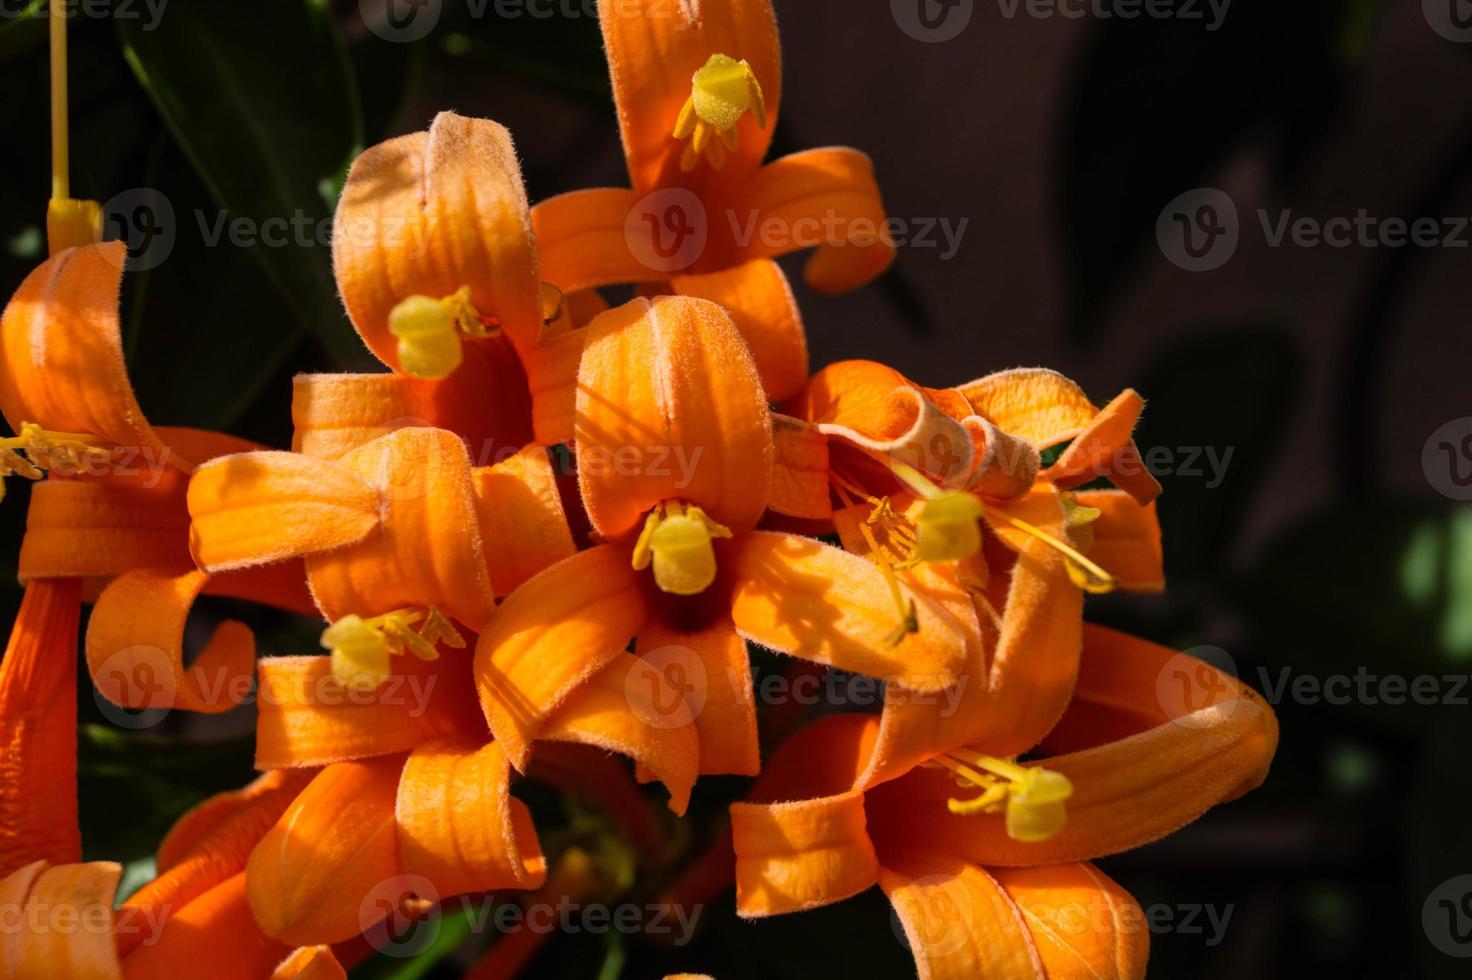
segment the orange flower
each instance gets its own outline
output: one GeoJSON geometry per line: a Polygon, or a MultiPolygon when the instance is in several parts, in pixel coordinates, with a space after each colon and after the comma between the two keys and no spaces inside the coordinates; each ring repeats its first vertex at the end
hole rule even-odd
{"type": "MultiPolygon", "coordinates": [[[[889,582],[872,564],[810,538],[755,529],[767,502],[772,444],[770,416],[751,356],[730,318],[712,302],[683,296],[637,300],[594,318],[578,376],[576,443],[582,500],[601,544],[546,569],[512,593],[481,634],[475,656],[476,683],[490,729],[515,766],[524,766],[534,739],[563,737],[574,730],[595,743],[618,749],[629,715],[677,729],[687,725],[681,694],[691,695],[701,773],[755,773],[759,761],[750,675],[744,638],[822,664],[896,680],[911,689],[933,691],[953,684],[965,653],[963,633],[940,601],[908,589],[917,629],[895,637],[889,582]],[[676,690],[663,690],[660,677],[674,680],[676,690]],[[636,636],[635,656],[623,652],[636,636]]],[[[697,770],[691,764],[671,801],[678,813],[697,770]]]]}
{"type": "MultiPolygon", "coordinates": [[[[884,271],[895,249],[885,230],[886,217],[869,159],[857,150],[835,147],[805,151],[762,166],[777,119],[781,85],[781,61],[775,17],[769,0],[745,0],[716,4],[673,4],[655,0],[600,0],[599,12],[631,187],[574,191],[539,203],[531,212],[546,279],[571,295],[602,286],[636,282],[725,305],[750,348],[770,398],[779,401],[798,392],[807,374],[807,350],[800,316],[785,277],[771,257],[800,249],[817,248],[806,269],[807,283],[824,293],[851,290],[884,271]]],[[[552,330],[548,344],[577,344],[578,334],[552,330]]],[[[558,417],[568,423],[571,404],[558,417]]]]}
{"type": "Polygon", "coordinates": [[[334,270],[349,318],[369,349],[392,370],[392,374],[307,374],[294,380],[295,449],[332,459],[399,426],[428,425],[452,430],[474,446],[521,446],[533,436],[533,392],[552,383],[545,376],[546,357],[529,360],[538,350],[544,322],[566,315],[559,292],[541,285],[526,196],[509,132],[495,122],[439,113],[427,132],[412,133],[368,148],[352,164],[338,204],[333,233],[334,270]]]}
{"type": "MultiPolygon", "coordinates": [[[[1026,763],[990,755],[987,742],[965,751],[935,750],[923,762],[877,781],[883,722],[871,716],[836,716],[821,720],[788,741],[768,764],[750,802],[732,805],[738,911],[747,917],[780,914],[830,904],[878,884],[893,901],[923,976],[1141,977],[1148,939],[1139,906],[1087,861],[1153,841],[1192,821],[1216,803],[1235,798],[1261,783],[1277,743],[1277,725],[1271,711],[1255,693],[1197,660],[1112,631],[1090,627],[1075,702],[1042,748],[1052,754],[1026,763]]],[[[1014,664],[1017,681],[1004,685],[1025,699],[1029,671],[1014,664]]]]}

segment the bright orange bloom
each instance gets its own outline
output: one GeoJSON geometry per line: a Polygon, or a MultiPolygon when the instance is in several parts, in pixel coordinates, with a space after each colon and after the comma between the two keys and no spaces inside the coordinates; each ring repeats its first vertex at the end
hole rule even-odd
{"type": "MultiPolygon", "coordinates": [[[[887,268],[895,252],[870,159],[856,150],[838,147],[809,150],[762,165],[777,121],[781,84],[781,59],[776,22],[770,0],[738,0],[717,4],[672,4],[656,0],[600,0],[599,11],[631,187],[579,190],[542,201],[532,211],[544,278],[570,295],[601,286],[636,282],[715,301],[726,307],[750,348],[772,401],[795,395],[807,375],[807,349],[800,315],[785,277],[771,257],[796,250],[817,248],[806,269],[807,283],[823,292],[841,292],[860,286],[887,268]]],[[[578,335],[549,331],[549,345],[576,344],[578,335]]],[[[571,405],[557,416],[567,423],[571,405]]]]}
{"type": "Polygon", "coordinates": [[[0,906],[6,918],[4,933],[0,937],[0,974],[11,980],[50,980],[59,976],[73,980],[123,980],[114,938],[113,898],[122,870],[120,865],[110,862],[52,864],[45,860],[35,860],[0,878],[0,906]]]}
{"type": "MultiPolygon", "coordinates": [[[[880,719],[852,715],[824,718],[788,741],[768,763],[751,802],[732,806],[738,911],[747,917],[780,914],[830,904],[878,883],[895,905],[923,977],[1142,977],[1148,941],[1143,915],[1128,895],[1087,861],[1153,841],[1262,783],[1277,742],[1277,721],[1258,695],[1199,661],[1112,631],[1090,627],[1075,701],[1047,741],[1041,759],[1010,764],[985,753],[1011,751],[982,741],[970,752],[935,751],[920,764],[897,772],[874,758],[886,751],[880,719]],[[969,791],[991,800],[957,800],[969,791]]],[[[1027,667],[1012,665],[1017,681],[990,685],[997,691],[1028,686],[1027,667]]]]}
{"type": "MultiPolygon", "coordinates": [[[[512,593],[481,634],[475,660],[477,688],[491,730],[515,766],[524,766],[534,741],[577,731],[587,740],[617,748],[629,714],[676,729],[687,725],[681,694],[691,697],[701,773],[755,773],[759,764],[754,703],[744,639],[821,664],[895,680],[910,689],[932,691],[954,684],[965,655],[964,633],[938,598],[907,590],[917,629],[896,637],[890,583],[872,563],[807,537],[755,529],[767,502],[772,444],[770,415],[752,358],[729,316],[708,301],[683,296],[634,301],[594,318],[579,372],[575,442],[583,503],[601,544],[550,567],[512,593]],[[636,637],[635,656],[624,652],[636,637]]],[[[679,812],[697,769],[691,759],[671,804],[679,812]]]]}

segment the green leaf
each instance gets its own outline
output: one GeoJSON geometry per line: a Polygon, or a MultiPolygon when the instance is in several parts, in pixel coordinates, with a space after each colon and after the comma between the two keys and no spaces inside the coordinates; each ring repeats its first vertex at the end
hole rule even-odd
{"type": "Polygon", "coordinates": [[[335,29],[322,4],[313,0],[283,0],[268,4],[217,3],[212,0],[174,0],[151,30],[140,20],[117,20],[128,63],[159,109],[178,142],[229,221],[244,219],[259,242],[246,250],[258,261],[302,330],[313,332],[341,369],[365,365],[367,357],[338,303],[324,231],[330,227],[331,209],[321,190],[336,187],[341,173],[362,145],[362,118],[350,65],[335,29]]]}
{"type": "Polygon", "coordinates": [[[1145,461],[1164,487],[1158,506],[1165,539],[1168,577],[1175,580],[1217,576],[1225,563],[1260,478],[1274,454],[1293,407],[1299,358],[1294,348],[1279,330],[1260,327],[1229,328],[1177,345],[1160,356],[1143,375],[1137,388],[1148,401],[1135,439],[1145,461]]]}
{"type": "Polygon", "coordinates": [[[252,737],[197,742],[153,734],[125,732],[99,725],[82,725],[78,732],[78,783],[84,856],[88,860],[132,861],[153,856],[163,835],[181,814],[215,793],[243,786],[254,777],[252,737]]]}

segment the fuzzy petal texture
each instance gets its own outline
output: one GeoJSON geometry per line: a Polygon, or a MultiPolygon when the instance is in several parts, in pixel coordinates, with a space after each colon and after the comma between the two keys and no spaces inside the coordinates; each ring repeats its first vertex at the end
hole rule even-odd
{"type": "Polygon", "coordinates": [[[350,318],[370,349],[391,368],[398,368],[397,340],[388,329],[389,312],[407,296],[423,295],[439,299],[469,285],[471,303],[483,318],[493,318],[520,350],[535,345],[541,332],[542,314],[536,254],[531,235],[529,208],[510,134],[498,123],[443,112],[436,116],[427,133],[414,133],[378,144],[355,158],[338,203],[333,239],[333,261],[340,291],[350,318]]]}
{"type": "Polygon", "coordinates": [[[1035,868],[997,868],[990,872],[1022,914],[1049,980],[1141,980],[1145,975],[1149,944],[1149,928],[1142,909],[1125,890],[1089,863],[1074,863],[1035,868]]]}
{"type": "Polygon", "coordinates": [[[408,654],[392,657],[390,679],[370,693],[346,689],[334,677],[329,656],[268,657],[259,661],[259,711],[256,734],[256,765],[263,769],[309,767],[405,752],[426,740],[449,735],[485,735],[485,725],[466,682],[467,650],[446,650],[433,662],[408,654]]]}
{"type": "Polygon", "coordinates": [[[453,434],[440,429],[414,428],[400,430],[356,449],[333,464],[354,472],[374,491],[379,502],[378,528],[356,545],[307,556],[307,570],[313,594],[325,617],[333,622],[350,612],[365,617],[408,607],[435,606],[470,629],[479,631],[494,606],[466,448],[453,434]]]}
{"type": "MultiPolygon", "coordinates": [[[[649,235],[638,222],[641,194],[626,188],[595,188],[572,191],[540,201],[532,210],[532,221],[540,256],[542,276],[567,295],[609,285],[663,281],[669,272],[637,256],[654,254],[644,236],[649,235]],[[634,246],[643,243],[638,255],[634,246]]],[[[671,264],[680,263],[678,255],[671,264]]]]}
{"type": "Polygon", "coordinates": [[[769,492],[769,506],[772,511],[789,516],[817,520],[828,520],[833,514],[829,476],[829,441],[815,425],[801,419],[773,413],[774,457],[771,485],[769,492]]]}
{"type": "Polygon", "coordinates": [[[1143,399],[1134,390],[1126,390],[1102,409],[1042,476],[1061,488],[1068,489],[1085,484],[1100,476],[1107,476],[1141,505],[1148,504],[1161,492],[1160,484],[1143,464],[1131,437],[1144,405],[1143,399]]]}
{"type": "Polygon", "coordinates": [[[75,580],[38,580],[27,586],[0,667],[0,876],[40,860],[64,865],[81,860],[81,841],[78,821],[76,739],[76,653],[81,584],[75,580]]]}
{"type": "Polygon", "coordinates": [[[490,467],[476,467],[471,474],[479,526],[487,558],[492,588],[497,596],[505,596],[538,572],[573,554],[576,550],[547,448],[532,444],[490,467]]]}
{"type": "Polygon", "coordinates": [[[515,767],[523,771],[531,743],[544,722],[575,689],[621,654],[644,622],[647,610],[627,549],[609,545],[580,552],[537,574],[507,597],[478,639],[474,660],[476,686],[487,723],[515,767]]]}
{"type": "Polygon", "coordinates": [[[123,962],[125,980],[174,980],[180,976],[201,975],[222,980],[255,980],[269,976],[274,968],[290,951],[290,947],[269,937],[258,926],[247,900],[246,873],[237,874],[217,885],[183,907],[173,910],[156,942],[144,942],[123,962]]]}
{"type": "Polygon", "coordinates": [[[18,562],[21,581],[43,578],[109,578],[135,567],[184,567],[191,563],[188,547],[189,518],[184,497],[187,477],[171,466],[145,472],[139,479],[47,479],[33,485],[18,562]]]}
{"type": "Polygon", "coordinates": [[[166,458],[166,446],[145,419],[132,390],[123,357],[119,319],[120,292],[126,246],[118,241],[65,250],[42,264],[25,279],[0,317],[0,408],[14,430],[24,422],[34,422],[49,430],[88,435],[159,460],[166,458]]]}
{"type": "Polygon", "coordinates": [[[119,954],[114,946],[112,902],[123,868],[112,862],[67,863],[51,866],[39,859],[12,872],[0,882],[0,907],[6,914],[5,938],[0,943],[0,974],[11,980],[49,980],[58,976],[72,980],[121,980],[119,954]]]}
{"type": "Polygon", "coordinates": [[[637,299],[597,317],[587,328],[590,332],[579,372],[575,436],[581,494],[594,527],[605,539],[617,539],[637,529],[647,513],[662,501],[676,499],[701,506],[711,518],[739,534],[754,527],[766,505],[772,457],[771,418],[754,362],[730,317],[712,302],[686,297],[659,297],[652,300],[637,299]]]}
{"type": "Polygon", "coordinates": [[[746,643],[726,621],[693,633],[674,629],[652,620],[640,630],[635,650],[646,666],[635,674],[638,683],[647,685],[648,699],[637,702],[661,714],[669,712],[665,697],[678,697],[682,691],[698,731],[701,774],[756,775],[760,768],[759,738],[750,663],[746,643]]]}
{"type": "Polygon", "coordinates": [[[810,538],[777,532],[751,532],[721,551],[721,559],[735,583],[732,605],[732,619],[740,635],[775,650],[825,665],[894,681],[916,691],[936,691],[955,683],[966,658],[966,639],[947,614],[926,597],[904,588],[904,595],[913,600],[918,628],[895,644],[889,641],[900,619],[883,574],[872,562],[810,538]]]}
{"type": "Polygon", "coordinates": [[[395,824],[395,800],[404,758],[391,757],[365,762],[336,763],[319,772],[250,854],[246,874],[250,910],[266,935],[292,946],[339,942],[367,930],[390,912],[374,901],[381,896],[392,906],[399,895],[381,894],[384,885],[402,876],[395,824]]]}
{"type": "Polygon", "coordinates": [[[283,452],[257,452],[220,457],[199,468],[190,480],[187,506],[191,518],[190,547],[198,566],[208,571],[232,570],[340,548],[360,542],[378,527],[383,504],[377,490],[350,468],[305,455],[283,452]]]}
{"type": "Polygon", "coordinates": [[[783,402],[800,392],[807,380],[808,350],[801,315],[786,276],[776,262],[762,257],[716,272],[672,276],[671,285],[675,293],[711,300],[726,309],[752,354],[769,402],[783,402]]]}
{"type": "Polygon", "coordinates": [[[987,419],[1005,431],[1042,447],[1048,447],[1074,438],[1099,412],[1079,386],[1058,372],[1043,368],[1016,368],[987,375],[957,388],[976,414],[987,419]]]}
{"type": "Polygon", "coordinates": [[[508,795],[511,767],[499,744],[460,740],[435,740],[417,747],[406,762],[399,784],[396,807],[399,848],[405,872],[428,879],[441,898],[474,892],[540,887],[546,877],[546,864],[526,805],[508,795]]]}
{"type": "Polygon", "coordinates": [[[271,980],[347,980],[347,973],[333,954],[331,947],[324,945],[300,947],[278,965],[271,975],[271,980]]]}
{"type": "Polygon", "coordinates": [[[1121,489],[1077,490],[1075,496],[1079,506],[1098,509],[1102,515],[1091,524],[1092,542],[1087,556],[1115,577],[1121,589],[1137,592],[1158,593],[1165,588],[1164,560],[1160,526],[1154,501],[1142,506],[1121,489]]]}
{"type": "Polygon", "coordinates": [[[254,636],[242,622],[224,620],[188,666],[184,665],[185,626],[192,606],[211,576],[196,570],[174,573],[165,570],[139,569],[121,574],[103,589],[95,605],[87,627],[86,654],[89,670],[98,692],[114,703],[129,709],[179,709],[213,714],[229,710],[249,697],[255,654],[254,636]]]}
{"type": "Polygon", "coordinates": [[[781,58],[775,17],[770,0],[733,0],[717,4],[668,3],[663,0],[599,0],[599,14],[629,175],[633,188],[642,195],[681,178],[678,163],[685,144],[671,136],[682,106],[691,93],[693,75],[714,53],[747,61],[761,88],[766,106],[765,126],[747,112],[737,125],[738,148],[728,154],[722,169],[713,172],[703,163],[687,179],[730,185],[741,181],[765,157],[778,114],[781,85],[781,58]]]}

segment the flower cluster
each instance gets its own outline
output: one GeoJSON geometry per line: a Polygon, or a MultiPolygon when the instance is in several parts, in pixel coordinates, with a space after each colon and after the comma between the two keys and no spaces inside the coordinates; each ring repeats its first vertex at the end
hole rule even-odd
{"type": "MultiPolygon", "coordinates": [[[[732,227],[816,220],[834,231],[809,257],[804,277],[818,293],[852,290],[883,272],[895,253],[883,236],[845,233],[887,222],[870,161],[852,148],[815,149],[765,163],[782,87],[775,21],[768,0],[672,4],[599,4],[631,187],[574,191],[530,207],[509,133],[496,122],[441,113],[428,129],[369,148],[350,168],[338,205],[333,264],[349,320],[387,372],[296,377],[289,452],[211,432],[150,426],[126,378],[118,325],[124,246],[53,231],[53,254],[14,293],[0,327],[0,408],[18,435],[0,443],[0,467],[36,482],[18,565],[27,592],[0,671],[0,891],[21,911],[69,897],[108,909],[101,930],[22,929],[0,937],[5,975],[334,977],[363,954],[386,919],[418,916],[453,896],[510,890],[597,894],[631,866],[661,865],[674,893],[709,893],[733,882],[741,916],[796,914],[879,886],[892,901],[923,977],[1142,977],[1147,952],[1132,898],[1088,862],[1158,838],[1261,783],[1278,740],[1272,711],[1251,691],[1199,661],[1082,621],[1087,593],[1164,588],[1154,483],[1131,441],[1144,401],[1131,390],[1100,406],[1049,369],[1008,369],[948,388],[927,388],[874,361],[842,361],[810,375],[801,315],[769,239],[742,239],[732,227]],[[256,692],[258,781],[186,813],[159,847],[158,876],[111,911],[117,865],[79,862],[71,647],[87,600],[86,659],[99,694],[128,709],[228,710],[256,692]],[[884,683],[876,710],[808,719],[757,703],[748,645],[884,683]],[[228,621],[187,658],[184,625],[201,593],[233,596],[317,618],[323,651],[258,658],[250,629],[228,621]],[[619,860],[543,840],[512,783],[523,776],[597,802],[627,846],[619,860]],[[702,775],[756,777],[705,855],[672,868],[660,823],[683,815],[702,775]],[[663,784],[673,818],[652,813],[630,779],[663,784]],[[128,453],[158,462],[148,473],[121,464],[128,453]]],[[[530,951],[503,940],[477,970],[504,976],[530,951]]]]}

